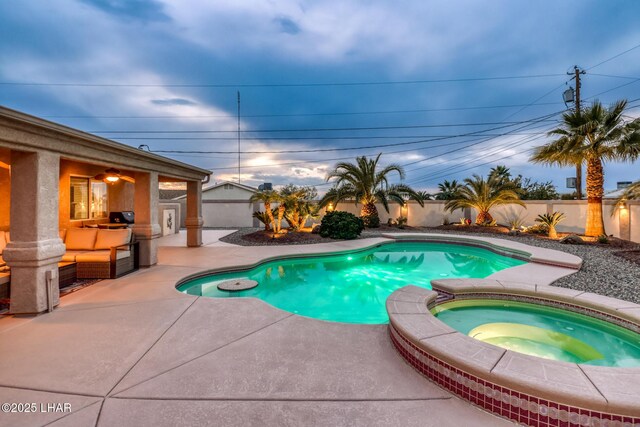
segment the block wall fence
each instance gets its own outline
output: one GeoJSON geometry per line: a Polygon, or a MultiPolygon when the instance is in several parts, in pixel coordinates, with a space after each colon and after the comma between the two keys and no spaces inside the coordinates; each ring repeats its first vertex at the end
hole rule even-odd
{"type": "MultiPolygon", "coordinates": [[[[491,214],[499,224],[507,224],[510,218],[519,217],[523,219],[524,225],[529,226],[535,224],[535,219],[539,214],[550,213],[556,211],[563,212],[567,218],[557,226],[558,232],[570,232],[579,234],[584,232],[586,220],[587,200],[545,200],[543,201],[524,201],[526,206],[510,205],[496,207],[491,210],[491,214]]],[[[405,209],[396,204],[390,204],[388,214],[381,204],[377,204],[381,222],[386,223],[389,218],[394,220],[401,215],[408,217],[408,225],[416,227],[425,226],[429,227],[442,225],[446,217],[452,223],[459,222],[460,218],[465,217],[475,221],[476,213],[474,209],[457,210],[452,213],[444,210],[445,201],[426,201],[423,208],[417,202],[410,201],[405,209]]],[[[628,201],[623,209],[618,208],[611,214],[614,204],[612,200],[605,200],[603,206],[603,216],[606,234],[640,243],[640,200],[628,201]]],[[[336,209],[350,212],[358,216],[361,206],[349,202],[339,203],[336,209]]]]}

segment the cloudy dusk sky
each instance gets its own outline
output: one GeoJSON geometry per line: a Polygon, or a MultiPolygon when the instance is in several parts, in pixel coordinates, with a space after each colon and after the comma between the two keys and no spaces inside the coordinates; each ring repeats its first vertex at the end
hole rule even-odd
{"type": "MultiPolygon", "coordinates": [[[[263,182],[313,184],[323,191],[326,172],[338,161],[382,152],[382,162],[405,165],[407,183],[418,189],[432,190],[444,179],[461,179],[474,173],[485,174],[496,164],[508,165],[513,173],[543,181],[553,180],[560,192],[567,192],[565,181],[574,171],[529,164],[529,149],[550,140],[544,133],[555,126],[566,107],[561,93],[575,83],[568,74],[576,64],[587,71],[582,77],[582,97],[584,106],[599,98],[605,105],[622,98],[629,99],[628,117],[640,116],[640,1],[367,1],[345,0],[308,1],[122,0],[25,0],[0,2],[0,104],[137,147],[143,144],[154,152],[212,170],[214,181],[237,179],[238,91],[240,95],[241,182],[255,186],[263,182]]],[[[605,165],[606,190],[614,189],[617,181],[640,179],[639,165],[610,163],[605,165]]]]}

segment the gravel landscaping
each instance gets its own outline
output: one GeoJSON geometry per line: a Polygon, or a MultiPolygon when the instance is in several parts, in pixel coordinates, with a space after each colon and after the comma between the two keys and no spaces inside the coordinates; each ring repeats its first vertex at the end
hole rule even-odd
{"type": "MultiPolygon", "coordinates": [[[[640,251],[640,246],[618,240],[609,245],[569,245],[546,239],[528,235],[510,236],[506,234],[492,235],[494,237],[517,241],[530,245],[559,250],[576,255],[584,260],[581,270],[574,274],[556,281],[553,285],[574,289],[588,291],[629,301],[640,303],[640,251]]],[[[255,241],[246,237],[261,229],[247,228],[222,238],[221,241],[244,246],[261,246],[274,244],[303,244],[328,242],[332,239],[323,239],[318,236],[307,233],[298,233],[309,236],[312,240],[301,238],[288,242],[278,240],[272,241],[255,241]]],[[[365,229],[360,238],[376,237],[385,232],[421,232],[463,234],[478,234],[476,233],[466,233],[462,230],[448,230],[440,228],[416,228],[402,230],[395,228],[365,229]]]]}

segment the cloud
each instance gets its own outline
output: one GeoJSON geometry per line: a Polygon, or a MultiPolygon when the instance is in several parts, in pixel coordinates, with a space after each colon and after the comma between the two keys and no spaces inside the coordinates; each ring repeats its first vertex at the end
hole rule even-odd
{"type": "Polygon", "coordinates": [[[300,33],[301,31],[300,27],[291,19],[287,17],[278,17],[273,20],[280,27],[281,31],[288,34],[293,35],[300,33]]]}
{"type": "MultiPolygon", "coordinates": [[[[255,151],[329,149],[404,142],[442,135],[462,134],[492,126],[403,129],[403,126],[493,122],[528,119],[564,109],[560,97],[565,71],[575,63],[587,68],[634,45],[640,37],[634,17],[640,13],[640,6],[632,2],[613,11],[604,3],[557,2],[549,1],[522,3],[499,0],[489,3],[464,0],[453,3],[402,0],[396,3],[347,0],[308,1],[304,0],[247,0],[242,2],[199,0],[59,0],[54,4],[37,0],[22,0],[18,5],[0,1],[0,38],[11,42],[0,44],[0,56],[11,59],[0,63],[1,81],[128,83],[131,87],[2,86],[0,104],[39,115],[94,117],[53,119],[84,130],[161,131],[150,135],[112,133],[107,135],[130,145],[148,144],[153,150],[234,151],[236,147],[236,90],[242,93],[242,149],[255,151]],[[267,86],[272,83],[355,82],[534,74],[558,73],[562,76],[539,79],[399,85],[291,87],[267,86]],[[553,102],[549,105],[509,108],[453,109],[530,103],[548,92],[539,102],[553,102]],[[396,126],[388,130],[309,131],[324,128],[347,129],[396,126]],[[248,132],[253,129],[308,129],[295,132],[248,132]],[[198,83],[230,85],[226,87],[178,87],[198,83]],[[268,84],[263,87],[233,87],[237,84],[268,84]],[[378,114],[350,114],[370,111],[387,112],[378,114]],[[578,25],[589,32],[575,32],[578,25]],[[143,140],[123,138],[148,137],[143,140]]],[[[444,177],[460,179],[475,173],[485,174],[496,163],[506,163],[514,173],[562,182],[572,171],[529,164],[526,149],[546,138],[509,148],[525,135],[508,135],[450,153],[462,139],[446,139],[452,146],[438,148],[430,143],[356,150],[302,153],[242,154],[242,180],[251,183],[322,183],[327,170],[338,161],[383,152],[382,164],[424,161],[407,167],[407,181],[421,188],[435,185],[444,177]]],[[[640,48],[589,72],[583,79],[583,100],[628,81],[596,74],[640,75],[640,48]]],[[[235,179],[236,154],[179,153],[166,155],[201,167],[214,168],[215,176],[235,179]]],[[[637,165],[606,164],[607,182],[637,178],[637,165]]],[[[621,97],[640,98],[640,82],[599,96],[605,104],[621,97]]]]}
{"type": "Polygon", "coordinates": [[[181,106],[188,105],[196,105],[198,104],[194,102],[184,98],[172,98],[168,99],[153,99],[150,101],[152,104],[164,106],[181,105],[181,106]]]}
{"type": "Polygon", "coordinates": [[[86,4],[118,17],[134,20],[147,21],[157,21],[164,22],[171,20],[164,12],[162,3],[155,0],[79,0],[86,4]]]}

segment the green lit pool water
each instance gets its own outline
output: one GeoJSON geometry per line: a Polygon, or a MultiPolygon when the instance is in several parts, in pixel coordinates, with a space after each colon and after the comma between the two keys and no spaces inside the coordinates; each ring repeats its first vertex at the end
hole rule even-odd
{"type": "MultiPolygon", "coordinates": [[[[503,269],[519,265],[526,262],[495,254],[488,250],[466,246],[437,243],[396,242],[382,245],[366,250],[346,254],[286,259],[269,262],[247,271],[211,275],[180,285],[179,290],[190,294],[221,298],[236,297],[254,297],[259,298],[278,308],[304,316],[337,322],[375,324],[388,322],[385,304],[387,297],[398,288],[408,285],[413,285],[430,289],[430,281],[439,278],[483,278],[503,269]],[[249,290],[232,292],[218,290],[216,285],[222,281],[237,278],[247,278],[259,282],[257,287],[249,290]]],[[[268,248],[263,248],[265,255],[268,255],[268,248]]]]}
{"type": "Polygon", "coordinates": [[[544,358],[584,364],[627,367],[640,366],[640,334],[598,319],[564,310],[533,304],[500,300],[478,300],[453,301],[439,305],[432,311],[437,318],[457,330],[479,340],[511,350],[544,358]]]}

